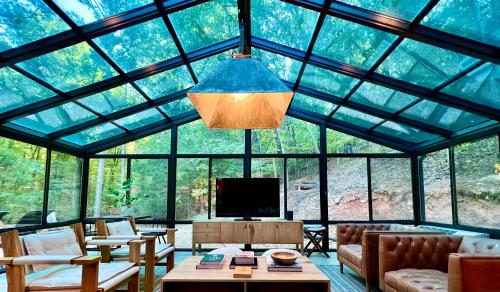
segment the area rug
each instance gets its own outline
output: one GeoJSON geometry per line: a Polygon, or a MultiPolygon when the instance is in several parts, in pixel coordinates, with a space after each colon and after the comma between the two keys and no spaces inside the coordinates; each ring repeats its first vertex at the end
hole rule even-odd
{"type": "Polygon", "coordinates": [[[344,265],[344,274],[340,273],[338,265],[318,265],[317,267],[322,271],[330,278],[331,282],[331,292],[361,292],[365,291],[364,280],[344,265]]]}

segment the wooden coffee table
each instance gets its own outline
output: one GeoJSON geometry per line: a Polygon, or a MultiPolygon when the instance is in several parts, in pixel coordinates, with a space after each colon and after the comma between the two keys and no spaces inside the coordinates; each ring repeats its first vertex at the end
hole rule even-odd
{"type": "Polygon", "coordinates": [[[258,269],[252,270],[252,278],[233,278],[233,269],[229,269],[230,256],[226,256],[223,269],[196,269],[196,265],[201,260],[202,256],[190,256],[172,270],[161,279],[161,292],[184,292],[199,291],[208,292],[212,291],[223,292],[278,292],[282,291],[291,292],[330,292],[330,279],[312,263],[309,259],[305,258],[300,259],[303,267],[303,272],[268,272],[265,258],[258,256],[258,269]]]}

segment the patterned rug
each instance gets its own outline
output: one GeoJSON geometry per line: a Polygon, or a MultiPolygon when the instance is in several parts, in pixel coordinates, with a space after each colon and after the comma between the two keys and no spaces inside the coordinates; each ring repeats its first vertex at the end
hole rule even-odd
{"type": "Polygon", "coordinates": [[[318,265],[318,268],[322,271],[330,278],[331,282],[331,292],[361,292],[365,291],[364,280],[351,270],[348,267],[344,266],[344,274],[341,274],[338,265],[318,265]]]}

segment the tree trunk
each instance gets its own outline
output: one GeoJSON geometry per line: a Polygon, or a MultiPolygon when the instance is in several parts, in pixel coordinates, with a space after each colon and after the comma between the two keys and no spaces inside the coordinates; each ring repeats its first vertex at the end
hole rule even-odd
{"type": "Polygon", "coordinates": [[[94,217],[98,217],[101,216],[100,209],[101,211],[101,206],[102,194],[104,179],[104,172],[105,160],[101,158],[98,163],[98,168],[96,184],[95,200],[94,209],[94,217]]]}

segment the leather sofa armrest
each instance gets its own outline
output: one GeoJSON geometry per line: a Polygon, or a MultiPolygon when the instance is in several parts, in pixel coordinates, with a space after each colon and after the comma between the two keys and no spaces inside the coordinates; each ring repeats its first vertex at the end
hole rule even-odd
{"type": "Polygon", "coordinates": [[[459,292],[466,291],[482,291],[487,292],[500,291],[500,281],[498,281],[498,273],[493,271],[500,271],[500,255],[468,254],[453,253],[449,255],[448,270],[448,283],[449,291],[455,291],[459,292]]]}
{"type": "Polygon", "coordinates": [[[348,224],[338,224],[336,230],[337,250],[341,245],[350,244],[362,244],[362,239],[363,231],[368,230],[389,230],[389,224],[352,224],[346,223],[348,224]]]}

